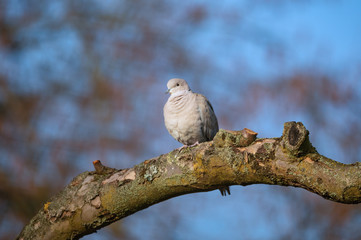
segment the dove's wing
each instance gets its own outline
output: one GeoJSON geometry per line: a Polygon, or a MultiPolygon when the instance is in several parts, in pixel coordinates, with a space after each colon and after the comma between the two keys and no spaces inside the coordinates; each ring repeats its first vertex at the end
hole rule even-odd
{"type": "Polygon", "coordinates": [[[217,119],[212,106],[205,96],[196,93],[197,97],[196,101],[198,108],[202,124],[202,131],[204,136],[207,140],[208,141],[213,140],[214,137],[218,131],[219,130],[218,123],[217,119]]]}

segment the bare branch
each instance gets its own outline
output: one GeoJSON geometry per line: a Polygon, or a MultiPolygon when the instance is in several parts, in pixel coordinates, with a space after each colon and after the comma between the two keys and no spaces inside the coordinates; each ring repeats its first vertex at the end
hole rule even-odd
{"type": "Polygon", "coordinates": [[[352,164],[343,164],[320,155],[312,145],[308,137],[309,133],[302,123],[289,122],[284,125],[283,135],[279,138],[256,139],[256,133],[247,129],[240,131],[220,130],[212,142],[205,142],[196,147],[174,151],[146,161],[129,169],[118,170],[103,166],[100,161],[94,161],[95,172],[85,172],[77,176],[64,190],[47,202],[44,206],[19,235],[18,239],[77,239],[109,224],[154,204],[180,195],[217,189],[221,186],[233,185],[267,184],[300,187],[306,189],[332,201],[349,204],[356,204],[361,202],[361,166],[359,162],[352,164]]]}

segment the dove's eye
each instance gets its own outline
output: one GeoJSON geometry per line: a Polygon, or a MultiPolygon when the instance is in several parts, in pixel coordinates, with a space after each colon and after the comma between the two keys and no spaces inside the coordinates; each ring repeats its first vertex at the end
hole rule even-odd
{"type": "Polygon", "coordinates": [[[179,83],[177,83],[176,86],[179,86],[179,83]]]}

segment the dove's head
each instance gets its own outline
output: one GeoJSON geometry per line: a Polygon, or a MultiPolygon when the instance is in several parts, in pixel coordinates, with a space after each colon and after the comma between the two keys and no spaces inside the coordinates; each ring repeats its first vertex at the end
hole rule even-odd
{"type": "Polygon", "coordinates": [[[190,91],[190,89],[187,83],[184,79],[175,78],[168,80],[167,87],[168,89],[166,93],[174,94],[175,93],[179,93],[187,91],[190,91]]]}

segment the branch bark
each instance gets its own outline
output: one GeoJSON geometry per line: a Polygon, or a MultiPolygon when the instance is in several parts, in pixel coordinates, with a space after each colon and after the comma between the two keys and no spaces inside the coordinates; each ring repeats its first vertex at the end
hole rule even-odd
{"type": "Polygon", "coordinates": [[[68,186],[56,196],[50,199],[19,235],[17,239],[78,239],[118,220],[157,203],[177,196],[196,192],[211,191],[223,186],[234,185],[267,184],[300,187],[317,194],[326,199],[347,204],[356,204],[361,202],[361,162],[350,164],[342,164],[319,154],[309,141],[309,133],[302,123],[288,122],[284,126],[284,130],[281,138],[272,138],[256,139],[256,133],[246,129],[238,131],[219,130],[213,141],[203,143],[195,147],[184,149],[180,152],[176,150],[146,161],[132,168],[119,170],[106,167],[98,161],[93,162],[96,171],[83,173],[74,178],[68,186]]]}

